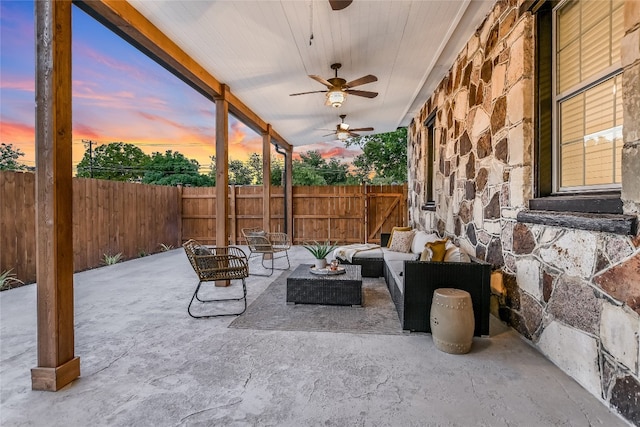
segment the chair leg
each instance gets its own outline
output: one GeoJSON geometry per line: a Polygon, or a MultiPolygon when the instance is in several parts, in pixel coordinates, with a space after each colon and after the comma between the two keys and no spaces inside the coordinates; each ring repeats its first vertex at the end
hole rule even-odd
{"type": "Polygon", "coordinates": [[[199,282],[193,295],[188,307],[188,313],[191,317],[196,318],[207,318],[227,316],[235,316],[243,314],[246,310],[247,306],[247,299],[246,301],[247,291],[245,279],[246,278],[242,278],[243,296],[239,298],[212,299],[203,300],[197,295],[202,283],[202,281],[199,282]],[[213,314],[207,315],[194,315],[191,310],[194,299],[204,303],[209,302],[241,301],[244,301],[244,306],[242,311],[234,313],[213,314]]]}

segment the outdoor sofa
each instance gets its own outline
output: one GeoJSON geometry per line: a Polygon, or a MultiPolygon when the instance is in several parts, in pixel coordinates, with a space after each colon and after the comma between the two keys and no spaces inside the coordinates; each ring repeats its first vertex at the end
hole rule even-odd
{"type": "Polygon", "coordinates": [[[430,309],[434,292],[437,288],[456,288],[470,292],[475,318],[474,336],[489,336],[490,295],[490,283],[491,265],[477,258],[465,254],[449,241],[444,261],[440,262],[419,260],[426,243],[438,240],[439,236],[421,231],[415,231],[410,251],[406,253],[394,251],[387,247],[391,235],[384,232],[381,236],[381,248],[357,252],[350,261],[340,260],[344,263],[361,265],[363,277],[384,277],[387,286],[397,311],[403,330],[430,333],[430,309]]]}

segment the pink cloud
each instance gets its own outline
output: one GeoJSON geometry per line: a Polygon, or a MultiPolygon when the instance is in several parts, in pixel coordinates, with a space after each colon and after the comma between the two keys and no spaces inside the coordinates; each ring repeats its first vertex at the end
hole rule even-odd
{"type": "Polygon", "coordinates": [[[89,60],[95,64],[100,64],[113,70],[121,72],[131,76],[134,76],[139,79],[143,79],[144,75],[139,68],[117,60],[115,58],[107,56],[82,43],[73,44],[77,54],[85,57],[84,60],[89,60]]]}
{"type": "Polygon", "coordinates": [[[29,92],[35,92],[35,82],[33,78],[28,79],[3,76],[3,78],[0,82],[0,89],[6,89],[19,90],[29,92]]]}
{"type": "Polygon", "coordinates": [[[97,140],[101,139],[101,135],[98,131],[91,127],[83,124],[75,124],[73,127],[73,133],[74,137],[81,139],[86,139],[97,140]]]}

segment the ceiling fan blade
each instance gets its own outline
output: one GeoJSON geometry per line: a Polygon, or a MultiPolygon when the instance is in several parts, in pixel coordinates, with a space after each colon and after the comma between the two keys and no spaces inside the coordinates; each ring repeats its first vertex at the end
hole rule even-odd
{"type": "Polygon", "coordinates": [[[332,9],[332,10],[336,11],[341,10],[345,8],[351,4],[353,0],[329,0],[330,5],[332,9]]]}
{"type": "Polygon", "coordinates": [[[314,91],[298,93],[291,94],[288,96],[295,96],[307,94],[320,93],[325,93],[329,91],[325,90],[320,90],[318,91],[314,91]]]}
{"type": "Polygon", "coordinates": [[[326,86],[330,89],[334,86],[328,81],[322,77],[321,76],[313,75],[309,75],[307,76],[326,86]]]}
{"type": "Polygon", "coordinates": [[[349,136],[352,137],[359,137],[360,135],[351,131],[348,131],[349,136]]]}
{"type": "Polygon", "coordinates": [[[364,91],[347,89],[345,92],[349,94],[368,98],[374,98],[379,94],[376,92],[364,91]]]}
{"type": "Polygon", "coordinates": [[[367,75],[352,81],[346,83],[345,86],[348,88],[350,88],[369,83],[375,82],[378,80],[376,76],[372,75],[367,75]]]}
{"type": "Polygon", "coordinates": [[[337,133],[333,132],[332,133],[325,135],[322,136],[323,138],[329,136],[335,135],[337,133]]]}
{"type": "Polygon", "coordinates": [[[354,131],[358,132],[358,131],[362,132],[363,131],[372,131],[375,129],[372,127],[369,127],[365,128],[361,128],[351,129],[352,133],[354,131]]]}

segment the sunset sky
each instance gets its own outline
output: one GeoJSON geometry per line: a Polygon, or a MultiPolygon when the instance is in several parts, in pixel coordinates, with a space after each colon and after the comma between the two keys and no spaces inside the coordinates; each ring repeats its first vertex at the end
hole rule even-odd
{"type": "MultiPolygon", "coordinates": [[[[209,156],[215,154],[215,108],[214,104],[89,16],[74,6],[72,19],[73,31],[72,61],[73,121],[73,166],[80,161],[85,151],[82,140],[91,140],[98,144],[120,141],[137,145],[147,154],[169,150],[178,151],[200,163],[202,172],[207,172],[210,163],[209,156]]],[[[26,153],[19,161],[30,166],[35,166],[35,100],[34,83],[35,61],[34,26],[34,4],[33,0],[15,1],[0,0],[0,142],[14,145],[26,153]]],[[[262,137],[231,116],[229,135],[229,159],[246,160],[252,152],[261,153],[262,137]]],[[[299,147],[295,151],[319,150],[326,157],[340,157],[348,163],[359,151],[345,150],[342,144],[336,141],[299,147]]]]}

